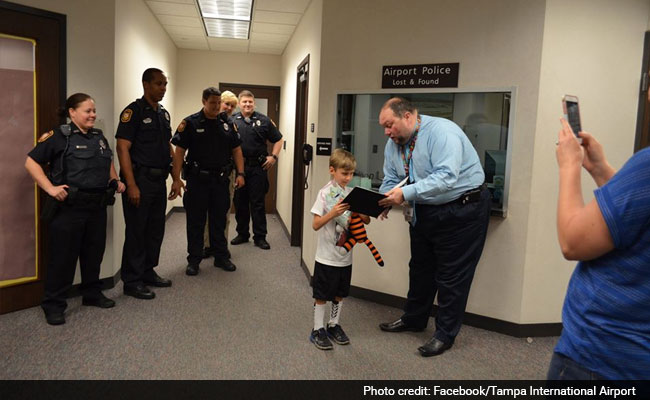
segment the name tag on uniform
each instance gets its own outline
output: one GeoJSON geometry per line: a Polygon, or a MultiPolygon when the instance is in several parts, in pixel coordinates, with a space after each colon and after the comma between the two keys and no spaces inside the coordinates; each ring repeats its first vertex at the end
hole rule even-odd
{"type": "Polygon", "coordinates": [[[146,118],[142,121],[144,124],[148,124],[152,122],[152,119],[150,118],[146,118]]]}
{"type": "Polygon", "coordinates": [[[202,133],[206,130],[203,128],[199,128],[201,129],[196,129],[196,132],[198,133],[202,133]]]}
{"type": "Polygon", "coordinates": [[[87,149],[87,145],[76,145],[75,148],[78,149],[87,149]]]}

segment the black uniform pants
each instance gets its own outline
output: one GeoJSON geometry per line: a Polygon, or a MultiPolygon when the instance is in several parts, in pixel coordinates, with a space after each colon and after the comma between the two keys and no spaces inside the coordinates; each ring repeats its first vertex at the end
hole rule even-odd
{"type": "Polygon", "coordinates": [[[97,298],[100,294],[101,284],[99,278],[101,262],[104,254],[106,239],[106,224],[107,220],[106,207],[99,206],[83,208],[73,207],[63,204],[59,209],[49,225],[49,256],[42,307],[46,314],[62,312],[66,309],[67,305],[65,294],[71,288],[76,270],[77,260],[79,260],[81,273],[81,292],[83,297],[89,299],[97,298]]]}
{"type": "Polygon", "coordinates": [[[235,191],[234,201],[236,212],[237,229],[238,234],[246,238],[250,237],[249,228],[249,224],[252,217],[253,240],[266,239],[267,227],[265,209],[265,197],[269,187],[269,183],[267,173],[261,166],[246,166],[245,169],[245,186],[235,191]]]}
{"type": "Polygon", "coordinates": [[[229,188],[229,177],[209,176],[187,176],[187,190],[183,198],[183,203],[186,211],[187,247],[188,255],[187,259],[189,264],[198,265],[203,257],[203,236],[207,216],[209,227],[209,234],[210,246],[213,250],[216,259],[228,259],[227,243],[225,233],[226,220],[230,205],[229,188]]]}
{"type": "Polygon", "coordinates": [[[159,261],[160,249],[164,235],[166,206],[167,200],[165,179],[148,177],[143,168],[135,171],[135,179],[141,194],[139,208],[129,202],[126,193],[122,196],[123,209],[126,227],[121,267],[121,276],[124,286],[135,286],[143,284],[143,280],[148,280],[154,277],[153,268],[157,266],[159,261]]]}
{"type": "Polygon", "coordinates": [[[438,308],[435,321],[436,329],[434,336],[445,343],[452,343],[459,332],[476,266],[480,258],[486,237],[491,203],[489,191],[483,188],[479,201],[463,205],[455,203],[438,206],[415,204],[416,225],[410,227],[411,257],[409,265],[409,290],[402,320],[407,325],[418,328],[426,328],[437,292],[438,308]]]}

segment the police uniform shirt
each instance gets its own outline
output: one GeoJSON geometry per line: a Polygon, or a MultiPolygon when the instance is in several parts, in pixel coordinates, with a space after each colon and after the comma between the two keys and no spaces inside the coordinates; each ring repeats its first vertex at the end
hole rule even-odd
{"type": "Polygon", "coordinates": [[[242,144],[240,136],[225,112],[221,113],[214,119],[207,118],[202,110],[184,119],[179,125],[171,141],[175,145],[188,150],[187,160],[197,162],[201,169],[212,170],[220,169],[228,164],[232,155],[232,150],[242,144]]]}
{"type": "Polygon", "coordinates": [[[130,104],[122,111],[116,135],[117,139],[126,139],[132,143],[130,151],[131,160],[134,165],[156,168],[167,168],[171,162],[169,143],[171,136],[170,115],[159,103],[158,110],[154,109],[143,97],[130,104]]]}
{"type": "Polygon", "coordinates": [[[112,152],[101,130],[92,128],[85,134],[73,123],[69,123],[71,132],[68,140],[59,127],[44,134],[40,137],[36,146],[27,155],[40,164],[50,164],[50,179],[55,186],[65,184],[82,189],[98,189],[107,187],[110,177],[110,166],[112,162],[112,152]],[[65,157],[62,163],[62,157],[65,150],[65,157]],[[69,139],[69,143],[66,151],[66,143],[69,139]]]}
{"type": "Polygon", "coordinates": [[[266,140],[275,143],[282,139],[282,135],[273,121],[265,115],[254,111],[249,120],[251,122],[247,122],[245,117],[239,112],[233,115],[233,119],[237,127],[242,140],[242,150],[244,158],[254,158],[267,153],[266,140]]]}

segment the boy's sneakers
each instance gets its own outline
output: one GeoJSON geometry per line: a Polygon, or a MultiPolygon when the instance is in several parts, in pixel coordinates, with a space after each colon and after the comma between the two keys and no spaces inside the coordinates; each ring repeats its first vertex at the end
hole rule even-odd
{"type": "Polygon", "coordinates": [[[312,330],[310,337],[310,341],[319,349],[324,350],[330,350],[334,347],[328,337],[328,335],[324,328],[320,328],[319,330],[312,330]]]}
{"type": "Polygon", "coordinates": [[[340,325],[336,323],[336,325],[327,327],[327,335],[336,343],[340,345],[346,345],[350,343],[350,341],[348,337],[345,333],[340,325]]]}

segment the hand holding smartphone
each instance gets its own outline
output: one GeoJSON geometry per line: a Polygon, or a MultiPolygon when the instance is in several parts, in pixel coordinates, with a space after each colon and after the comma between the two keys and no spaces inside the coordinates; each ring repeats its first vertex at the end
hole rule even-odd
{"type": "Polygon", "coordinates": [[[582,131],[580,118],[578,98],[572,95],[565,95],[562,100],[564,115],[572,129],[576,137],[581,141],[578,135],[579,132],[582,131]]]}

